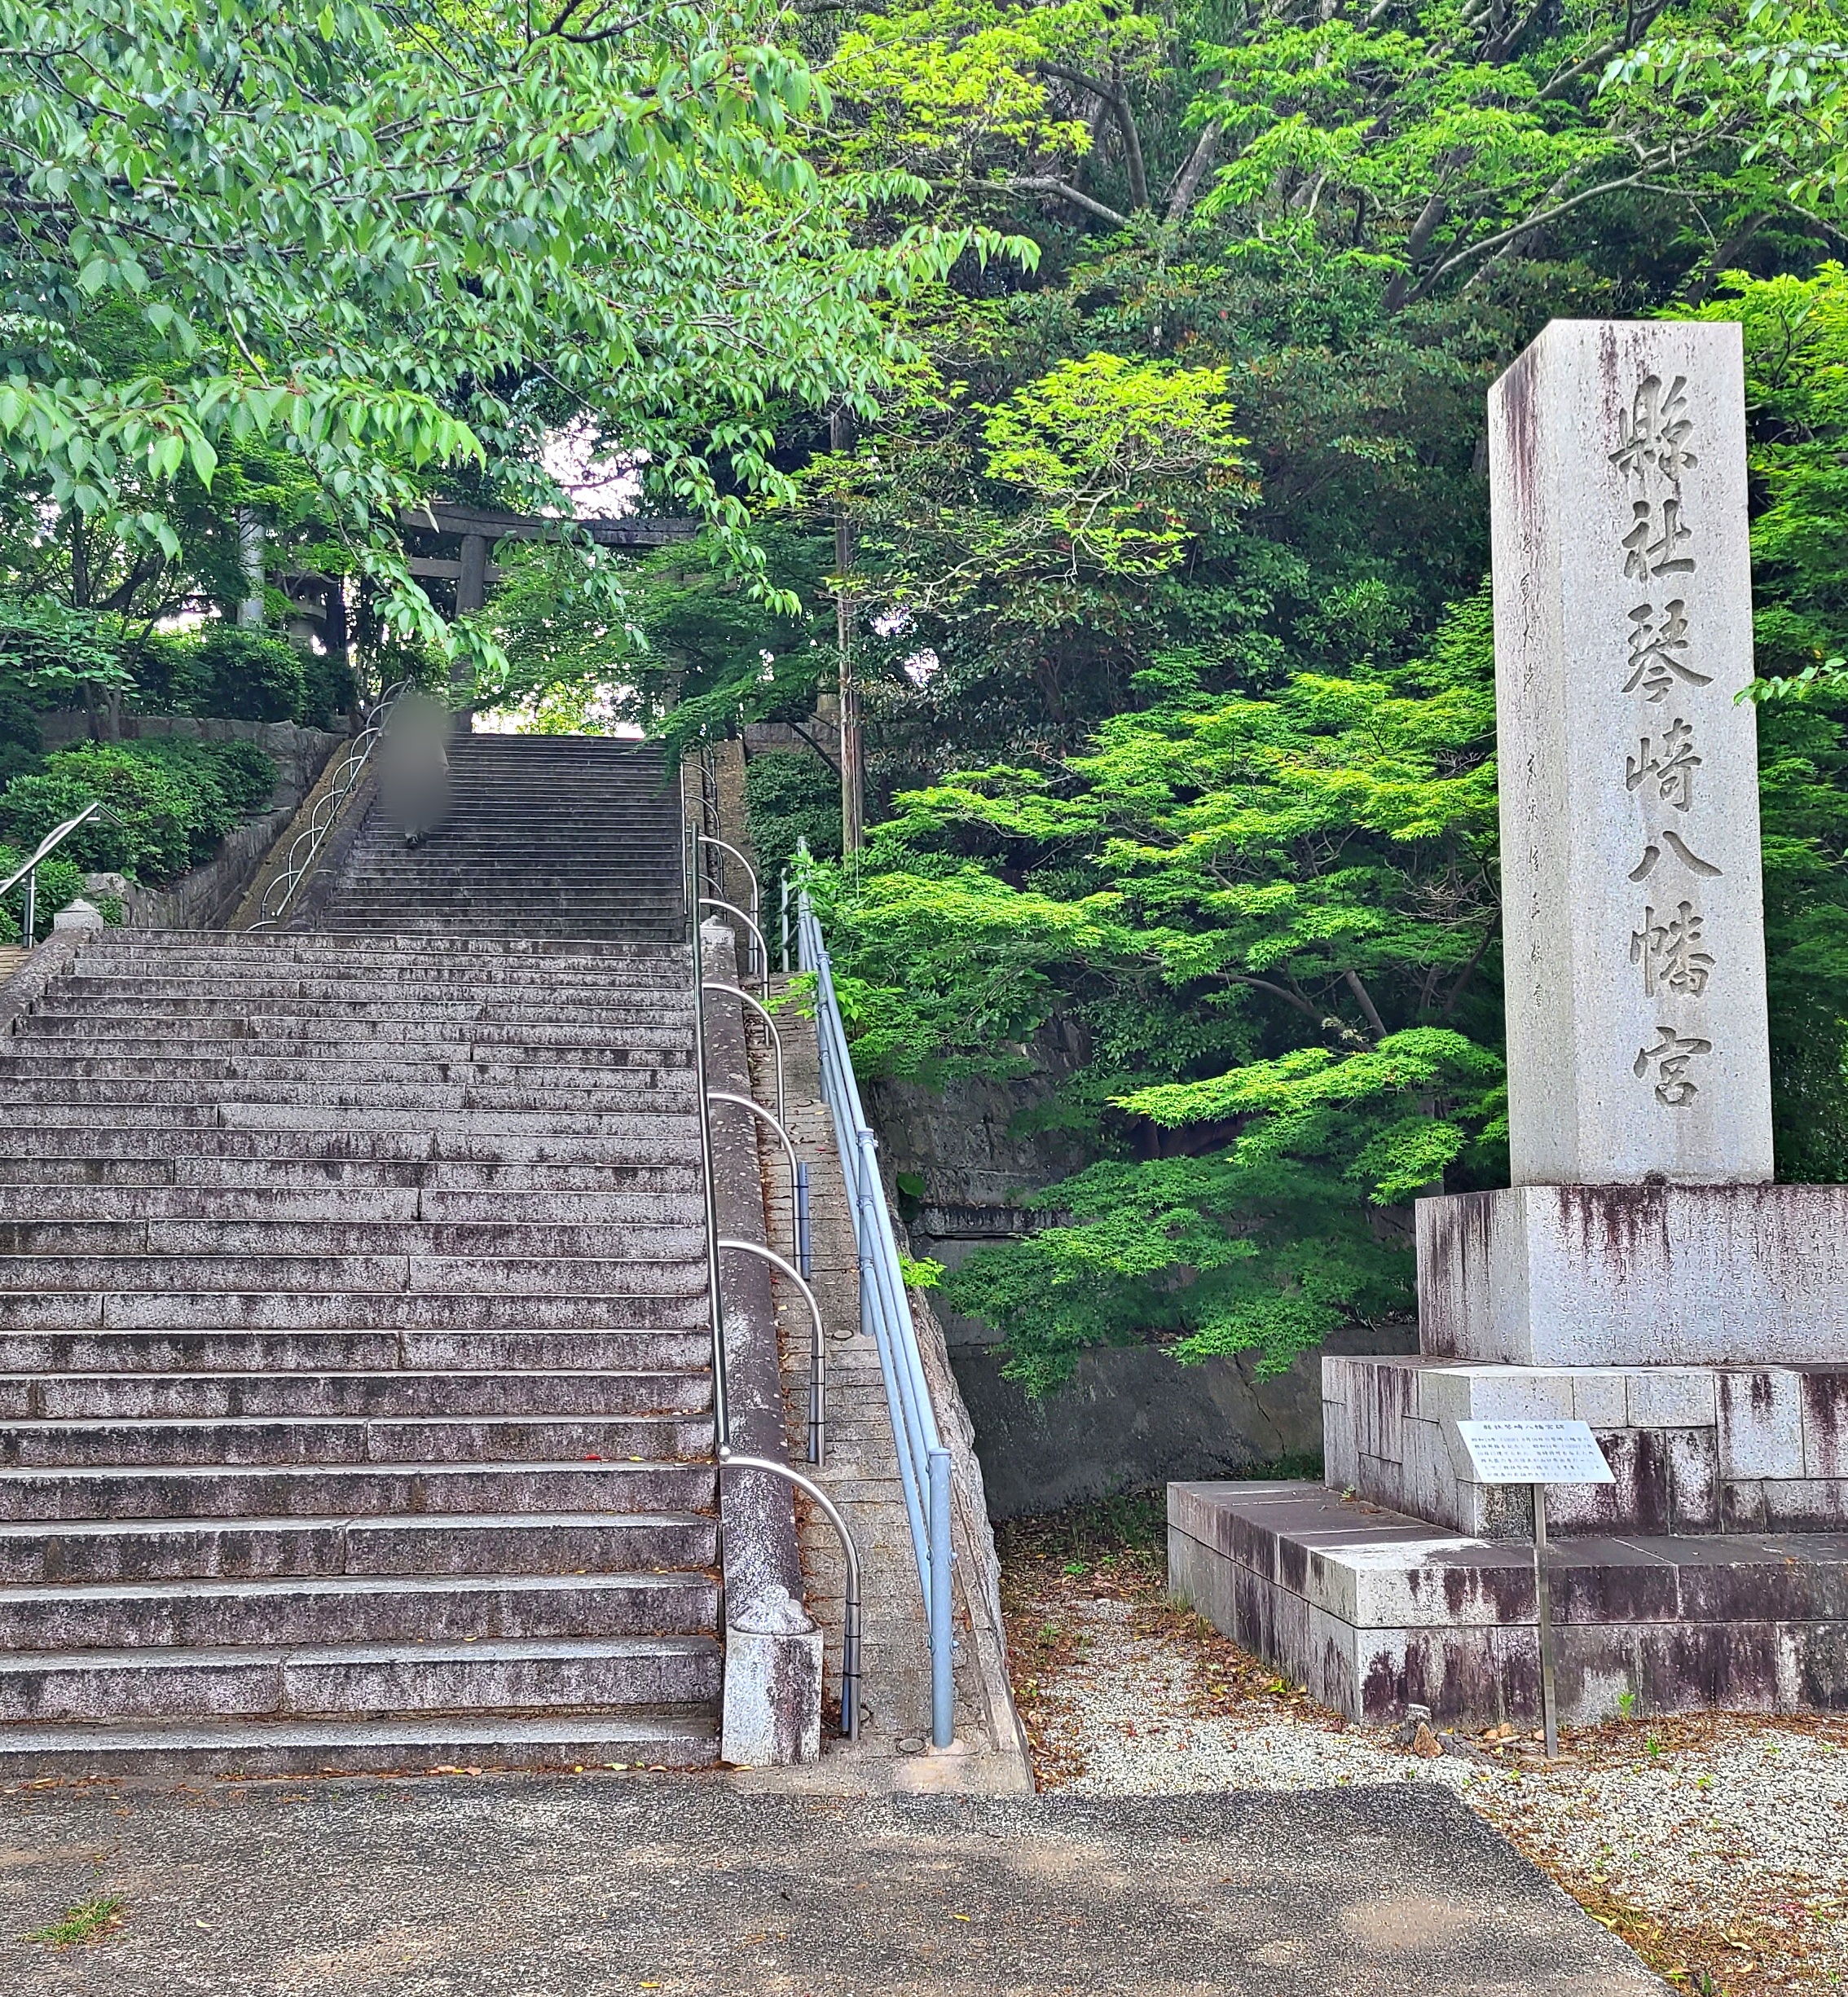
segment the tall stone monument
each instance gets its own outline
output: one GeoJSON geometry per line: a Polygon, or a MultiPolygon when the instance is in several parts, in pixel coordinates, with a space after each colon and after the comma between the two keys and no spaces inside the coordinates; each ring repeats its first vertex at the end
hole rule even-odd
{"type": "Polygon", "coordinates": [[[1171,1573],[1213,1620],[1358,1718],[1390,1718],[1412,1700],[1459,1718],[1531,1713],[1538,1682],[1528,1493],[1476,1482],[1455,1427],[1460,1419],[1577,1418],[1591,1425],[1616,1481],[1547,1490],[1558,1546],[1561,1694],[1569,1718],[1599,1718],[1627,1690],[1648,1705],[1848,1706],[1848,1190],[1774,1182],[1752,653],[1741,329],[1732,324],[1555,321],[1496,383],[1489,397],[1511,1172],[1507,1189],[1421,1199],[1417,1216],[1420,1357],[1323,1361],[1326,1485],[1172,1485],[1171,1573]]]}
{"type": "Polygon", "coordinates": [[[1505,1191],[1419,1203],[1420,1339],[1425,1353],[1488,1360],[1584,1364],[1848,1357],[1848,1245],[1836,1190],[1774,1186],[1763,939],[1740,328],[1732,323],[1554,322],[1494,386],[1489,401],[1511,1187],[1505,1191]]]}

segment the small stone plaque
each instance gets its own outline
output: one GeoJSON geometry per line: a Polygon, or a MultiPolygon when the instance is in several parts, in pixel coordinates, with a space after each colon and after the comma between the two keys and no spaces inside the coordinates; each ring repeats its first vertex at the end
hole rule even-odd
{"type": "Polygon", "coordinates": [[[1609,1484],[1616,1480],[1587,1423],[1581,1420],[1459,1420],[1456,1425],[1478,1483],[1491,1485],[1609,1484]]]}

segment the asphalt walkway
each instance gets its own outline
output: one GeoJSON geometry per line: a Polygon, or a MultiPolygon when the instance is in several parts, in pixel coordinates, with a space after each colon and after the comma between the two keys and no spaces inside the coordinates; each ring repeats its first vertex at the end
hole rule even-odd
{"type": "Polygon", "coordinates": [[[1664,1986],[1460,1803],[1430,1787],[1137,1800],[784,1797],[738,1792],[724,1777],[363,1779],[159,1792],[101,1784],[0,1795],[0,1989],[15,1997],[77,1991],[112,1997],[339,1997],[742,1992],[859,1997],[901,1993],[1148,1993],[1150,1997],[1360,1997],[1503,1993],[1515,1997],[1629,1997],[1664,1986]],[[98,1941],[58,1951],[24,1938],[87,1901],[121,1895],[121,1924],[98,1941]]]}

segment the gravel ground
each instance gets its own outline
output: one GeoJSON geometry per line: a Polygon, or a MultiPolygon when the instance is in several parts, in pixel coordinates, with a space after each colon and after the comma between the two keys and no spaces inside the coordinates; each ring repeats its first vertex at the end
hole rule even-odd
{"type": "Polygon", "coordinates": [[[1736,1714],[1630,1720],[1604,1729],[1568,1730],[1560,1760],[1548,1766],[1532,1739],[1451,1738],[1432,1759],[1410,1753],[1394,1732],[1353,1726],[1275,1678],[1271,1669],[1163,1598],[1160,1556],[1152,1551],[1074,1559],[1014,1545],[1003,1559],[1016,1690],[1034,1746],[1040,1786],[1098,1796],[1435,1783],[1452,1789],[1681,1990],[1734,1997],[1848,1990],[1848,1725],[1736,1714]]]}

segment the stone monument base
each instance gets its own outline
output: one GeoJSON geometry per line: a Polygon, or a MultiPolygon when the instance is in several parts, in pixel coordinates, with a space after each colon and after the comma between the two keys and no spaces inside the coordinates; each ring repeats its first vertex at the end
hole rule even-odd
{"type": "Polygon", "coordinates": [[[1535,1366],[1476,1363],[1426,1357],[1328,1357],[1322,1362],[1325,1479],[1329,1487],[1469,1536],[1532,1542],[1532,1506],[1526,1488],[1473,1483],[1454,1424],[1460,1419],[1580,1419],[1590,1425],[1616,1478],[1613,1485],[1548,1486],[1548,1529],[1559,1535],[1613,1532],[1670,1534],[1848,1529],[1848,1361],[1774,1366],[1535,1366]]]}
{"type": "Polygon", "coordinates": [[[1639,1184],[1538,1184],[1423,1199],[1415,1203],[1420,1349],[1428,1355],[1510,1364],[1577,1366],[1783,1364],[1837,1357],[1848,1366],[1848,1186],[1762,1183],[1682,1184],[1664,1181],[1639,1184]]]}
{"type": "MultiPolygon", "coordinates": [[[[1277,1482],[1173,1484],[1168,1489],[1170,1587],[1230,1637],[1280,1666],[1319,1700],[1360,1722],[1384,1725],[1418,1702],[1448,1723],[1537,1722],[1539,1712],[1538,1650],[1532,1546],[1441,1532],[1423,1520],[1313,1485],[1277,1482]]],[[[1553,1543],[1549,1559],[1560,1717],[1570,1723],[1593,1723],[1616,1717],[1627,1693],[1639,1710],[1848,1710],[1848,1532],[1820,1533],[1597,1534],[1553,1543]]]]}

